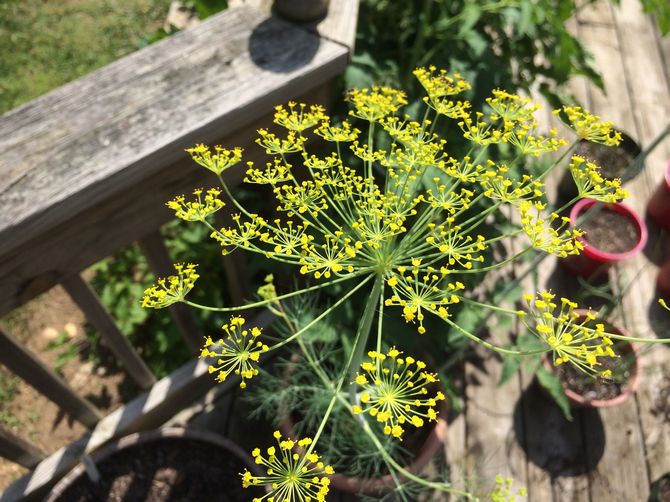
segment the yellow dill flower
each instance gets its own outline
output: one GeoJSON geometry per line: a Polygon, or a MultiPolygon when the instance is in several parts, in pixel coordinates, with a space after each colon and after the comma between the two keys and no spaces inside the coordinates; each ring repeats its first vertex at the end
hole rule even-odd
{"type": "Polygon", "coordinates": [[[355,141],[360,133],[360,130],[353,128],[353,130],[347,121],[343,121],[339,126],[332,126],[328,117],[324,117],[324,120],[320,126],[314,130],[314,133],[320,136],[330,142],[350,142],[355,141]]]}
{"type": "Polygon", "coordinates": [[[357,374],[356,382],[361,388],[360,405],[353,405],[354,414],[366,413],[384,425],[384,433],[402,440],[405,425],[410,424],[418,428],[424,425],[425,420],[436,421],[438,414],[437,408],[438,402],[445,399],[445,395],[439,390],[433,397],[428,397],[429,387],[439,382],[437,375],[425,371],[426,364],[409,356],[402,358],[402,353],[393,347],[385,354],[372,351],[368,353],[370,360],[361,364],[362,372],[357,374]]]}
{"type": "Polygon", "coordinates": [[[289,130],[300,134],[306,130],[313,127],[325,118],[325,111],[323,107],[319,105],[312,105],[308,107],[304,103],[297,104],[294,102],[288,102],[288,109],[281,105],[275,107],[274,122],[284,127],[289,130]]]}
{"type": "Polygon", "coordinates": [[[352,260],[356,254],[356,250],[350,238],[342,238],[342,232],[338,231],[333,234],[329,234],[325,235],[325,242],[320,245],[309,244],[305,246],[305,250],[300,258],[299,263],[301,264],[300,273],[304,275],[312,272],[316,279],[323,277],[327,279],[331,277],[331,274],[340,275],[346,275],[354,272],[352,260]]]}
{"type": "Polygon", "coordinates": [[[264,455],[258,447],[251,452],[255,463],[266,468],[266,476],[254,476],[247,469],[241,474],[243,487],[256,486],[267,486],[271,491],[262,497],[253,499],[254,502],[260,502],[264,500],[280,502],[307,502],[311,501],[324,502],[329,491],[330,480],[328,476],[334,474],[333,468],[321,461],[320,456],[307,448],[312,444],[312,438],[305,438],[295,441],[290,438],[283,439],[280,431],[275,431],[274,436],[277,442],[277,446],[272,446],[266,449],[264,455]]]}
{"type": "Polygon", "coordinates": [[[511,122],[524,122],[533,120],[534,112],[540,109],[540,105],[533,102],[528,98],[522,97],[516,94],[512,94],[500,89],[492,90],[493,96],[485,99],[495,114],[491,116],[491,120],[501,120],[506,123],[511,122]]]}
{"type": "Polygon", "coordinates": [[[670,307],[668,306],[666,302],[663,298],[659,298],[658,303],[664,308],[669,311],[670,311],[670,307]]]}
{"type": "Polygon", "coordinates": [[[233,214],[232,218],[238,228],[228,227],[224,227],[211,233],[210,237],[219,242],[222,247],[222,254],[226,255],[233,251],[237,247],[250,250],[257,250],[253,243],[254,239],[264,239],[268,236],[267,224],[263,218],[257,215],[251,215],[250,221],[242,221],[241,214],[233,214]]]}
{"type": "Polygon", "coordinates": [[[407,104],[406,94],[403,91],[381,86],[374,86],[370,89],[356,89],[352,90],[347,93],[346,99],[352,103],[355,108],[348,113],[353,116],[372,122],[377,121],[389,115],[396,113],[400,107],[407,104]]]}
{"type": "Polygon", "coordinates": [[[296,224],[291,220],[282,223],[279,219],[275,220],[276,228],[271,230],[262,237],[262,241],[274,246],[269,255],[271,257],[276,254],[287,256],[295,256],[299,255],[308,248],[309,244],[314,240],[314,236],[308,233],[309,224],[306,222],[302,224],[296,224]]]}
{"type": "Polygon", "coordinates": [[[493,164],[494,169],[488,170],[481,174],[480,183],[484,191],[484,195],[496,201],[515,205],[519,205],[522,200],[531,200],[539,198],[543,196],[543,184],[528,175],[523,175],[520,180],[514,180],[507,177],[506,175],[509,170],[506,165],[496,166],[493,164]]]}
{"type": "Polygon", "coordinates": [[[577,187],[580,198],[589,198],[608,203],[613,203],[621,201],[628,196],[626,190],[621,187],[621,179],[606,179],[601,176],[600,169],[596,164],[589,162],[582,156],[574,155],[572,161],[569,165],[570,172],[577,187]]]}
{"type": "Polygon", "coordinates": [[[269,350],[268,346],[259,340],[263,329],[256,327],[244,329],[245,319],[234,315],[222,328],[226,334],[225,338],[218,339],[215,343],[211,337],[207,337],[203,348],[199,357],[212,358],[216,359],[209,365],[209,374],[217,372],[217,381],[221,382],[225,381],[228,375],[232,373],[241,377],[240,387],[244,389],[247,385],[245,381],[260,373],[257,367],[261,353],[269,350]]]}
{"type": "Polygon", "coordinates": [[[141,305],[143,308],[163,308],[183,300],[193,287],[195,282],[200,277],[196,272],[196,264],[182,264],[178,263],[173,265],[178,275],[169,276],[166,278],[160,278],[155,285],[145,290],[141,305]]]}
{"type": "Polygon", "coordinates": [[[584,246],[577,238],[584,234],[579,230],[567,228],[570,223],[569,217],[560,217],[557,213],[552,213],[547,217],[543,217],[542,212],[545,208],[545,204],[525,200],[520,202],[519,206],[521,218],[521,225],[523,230],[529,238],[532,246],[563,259],[569,255],[578,255],[584,246]]]}
{"type": "Polygon", "coordinates": [[[313,181],[304,181],[299,185],[291,185],[287,184],[274,188],[274,193],[279,203],[277,210],[286,211],[288,216],[292,216],[296,213],[302,214],[306,213],[316,217],[321,212],[328,208],[328,205],[322,189],[317,186],[313,181]]]}
{"type": "Polygon", "coordinates": [[[291,165],[284,163],[280,158],[275,158],[273,162],[267,162],[265,170],[255,169],[252,162],[247,163],[248,169],[244,180],[246,183],[265,184],[275,185],[279,183],[286,182],[292,180],[293,176],[291,172],[291,165]]]}
{"type": "Polygon", "coordinates": [[[471,105],[466,101],[452,100],[451,96],[459,94],[471,88],[471,84],[464,79],[458,72],[450,76],[445,70],[437,70],[435,66],[431,66],[427,69],[423,68],[416,68],[413,73],[425,90],[427,95],[424,99],[425,103],[432,108],[439,114],[452,118],[458,118],[466,114],[471,105]]]}
{"type": "Polygon", "coordinates": [[[475,112],[475,116],[474,120],[468,112],[461,115],[458,124],[463,132],[463,137],[479,145],[484,146],[500,143],[506,141],[510,132],[496,128],[492,123],[485,122],[483,112],[475,112]]]}
{"type": "Polygon", "coordinates": [[[516,502],[517,496],[526,498],[528,495],[527,490],[523,487],[518,488],[517,490],[513,490],[514,484],[514,479],[510,477],[504,478],[500,473],[496,477],[496,485],[495,487],[488,496],[491,502],[516,502]]]}
{"type": "Polygon", "coordinates": [[[222,190],[212,188],[208,189],[203,200],[202,193],[202,189],[196,189],[193,193],[197,199],[196,201],[186,201],[184,196],[178,196],[174,199],[166,203],[169,208],[175,211],[176,216],[181,219],[188,221],[202,221],[208,216],[225,206],[224,202],[219,199],[222,190]]]}
{"type": "Polygon", "coordinates": [[[594,115],[578,106],[563,106],[562,109],[553,110],[553,113],[563,120],[564,116],[568,118],[564,123],[570,128],[581,138],[591,142],[603,144],[609,146],[617,146],[622,139],[621,133],[615,130],[613,122],[607,121],[601,121],[600,117],[594,115]]]}
{"type": "Polygon", "coordinates": [[[618,357],[612,349],[613,342],[606,332],[602,323],[597,323],[593,329],[589,326],[596,318],[595,314],[590,310],[583,316],[574,311],[579,307],[576,303],[564,298],[560,298],[560,306],[554,301],[555,295],[546,291],[541,291],[534,297],[529,294],[524,296],[529,308],[530,317],[534,320],[533,326],[527,323],[527,316],[523,316],[523,321],[527,328],[552,349],[555,365],[570,363],[585,372],[591,374],[598,374],[604,377],[612,376],[610,370],[598,371],[599,359],[606,357],[618,357]]]}
{"type": "Polygon", "coordinates": [[[474,262],[483,262],[484,258],[480,253],[486,249],[485,238],[481,235],[474,236],[463,232],[461,227],[450,223],[438,225],[431,223],[427,225],[431,232],[425,239],[426,242],[438,249],[446,265],[452,270],[458,265],[463,269],[468,270],[472,269],[474,262]]]}
{"type": "Polygon", "coordinates": [[[280,139],[274,134],[269,132],[265,129],[259,129],[257,133],[261,136],[256,139],[256,143],[263,148],[268,155],[285,155],[291,153],[302,152],[306,138],[299,136],[293,131],[288,132],[286,139],[280,139]]]}
{"type": "Polygon", "coordinates": [[[505,135],[505,140],[510,144],[514,145],[521,153],[529,155],[540,156],[541,154],[553,152],[566,145],[567,143],[564,139],[556,137],[557,131],[553,129],[550,132],[550,136],[546,137],[542,135],[537,136],[533,134],[537,126],[535,121],[525,123],[521,123],[509,131],[505,135]]]}
{"type": "Polygon", "coordinates": [[[243,149],[238,147],[232,149],[225,149],[218,145],[214,147],[214,153],[212,154],[210,147],[203,144],[197,144],[195,147],[184,150],[189,153],[195,162],[218,175],[237,164],[241,161],[242,157],[243,149]]]}

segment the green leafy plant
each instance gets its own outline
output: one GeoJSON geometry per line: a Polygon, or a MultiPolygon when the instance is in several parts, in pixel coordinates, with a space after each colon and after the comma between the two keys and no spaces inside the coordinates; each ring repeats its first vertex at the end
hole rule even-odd
{"type": "MultiPolygon", "coordinates": [[[[543,136],[534,117],[538,107],[527,98],[495,89],[480,112],[464,96],[472,86],[460,75],[429,67],[412,72],[425,92],[422,120],[414,120],[400,111],[409,103],[404,92],[384,86],[349,91],[347,95],[356,124],[332,122],[321,107],[294,103],[276,107],[274,121],[279,131],[259,130],[258,144],[271,158],[263,167],[248,163],[244,184],[269,188],[274,196],[274,207],[261,212],[242,203],[226,183],[225,175],[242,162],[243,150],[198,145],[187,150],[195,162],[218,176],[219,187],[195,190],[192,197],[179,196],[167,204],[180,219],[201,224],[225,254],[239,249],[264,258],[271,272],[291,265],[307,285],[279,295],[271,275],[258,290],[259,300],[239,306],[222,307],[194,301],[202,273],[195,264],[175,264],[176,273],[147,288],[141,304],[147,308],[163,308],[179,301],[204,311],[230,314],[220,336],[207,336],[200,356],[209,359],[209,371],[221,382],[234,375],[245,389],[257,380],[265,353],[291,348],[299,354],[286,365],[282,376],[265,376],[265,403],[258,402],[259,412],[299,413],[301,439],[293,440],[283,431],[275,431],[276,445],[252,451],[256,463],[267,468],[264,476],[243,472],[242,486],[267,485],[270,497],[283,500],[326,500],[330,475],[350,465],[374,474],[384,465],[398,486],[406,479],[425,487],[475,500],[474,494],[456,489],[445,479],[428,479],[406,470],[389,444],[438,420],[441,402],[446,399],[440,376],[423,358],[420,340],[433,337],[450,350],[453,339],[477,344],[505,356],[520,357],[550,353],[554,365],[570,365],[593,377],[609,379],[613,373],[603,361],[616,360],[615,341],[660,342],[608,333],[593,311],[578,316],[576,303],[546,290],[523,294],[524,309],[488,303],[468,292],[464,278],[500,269],[525,256],[551,254],[561,258],[581,253],[581,232],[547,206],[542,179],[569,154],[580,139],[615,146],[622,139],[610,124],[577,107],[565,106],[555,112],[576,135],[570,146],[555,131],[543,136]],[[518,340],[511,346],[482,336],[474,329],[483,321],[476,309],[515,319],[535,341],[518,340]],[[563,156],[545,170],[531,175],[487,156],[499,144],[518,151],[518,160],[564,149],[563,156]],[[239,311],[266,306],[283,326],[272,334],[248,323],[239,311]],[[470,145],[468,154],[454,158],[441,131],[457,131],[470,145]],[[338,462],[337,452],[362,458],[368,454],[350,443],[361,434],[378,463],[338,462]],[[224,207],[223,194],[235,209],[230,226],[214,227],[211,216],[224,207]],[[516,214],[518,223],[488,227],[489,217],[505,208],[516,214]],[[504,239],[519,242],[518,253],[498,259],[492,250],[504,239]],[[345,444],[326,440],[333,429],[355,427],[345,444]],[[331,320],[348,306],[356,319],[352,326],[331,320]],[[320,293],[328,300],[299,302],[320,293]],[[310,148],[318,135],[327,145],[310,148]],[[405,329],[393,327],[392,317],[405,329]]],[[[597,166],[573,155],[568,163],[579,195],[609,202],[626,197],[619,180],[603,180],[597,166]]],[[[505,479],[490,496],[497,501],[514,495],[505,479]]],[[[514,288],[505,288],[492,296],[513,296],[514,288]]]]}

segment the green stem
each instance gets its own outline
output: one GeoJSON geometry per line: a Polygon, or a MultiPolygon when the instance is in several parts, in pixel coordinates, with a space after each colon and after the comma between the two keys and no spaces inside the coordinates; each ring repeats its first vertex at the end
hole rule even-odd
{"type": "MultiPolygon", "coordinates": [[[[382,291],[383,281],[383,276],[377,273],[373,287],[364,309],[363,316],[359,324],[356,336],[356,340],[352,352],[352,357],[350,361],[349,369],[350,381],[355,381],[356,373],[364,355],[375,312],[375,308],[382,291]]],[[[349,394],[351,404],[356,404],[356,386],[351,384],[349,394]]]]}
{"type": "Polygon", "coordinates": [[[355,287],[348,292],[328,309],[323,312],[313,320],[289,337],[269,348],[270,351],[277,349],[289,343],[301,335],[313,326],[315,325],[322,319],[328,315],[351,296],[359,289],[368,282],[374,276],[370,275],[355,287]]]}
{"type": "Polygon", "coordinates": [[[258,307],[262,307],[282,300],[313,291],[339,283],[353,278],[363,274],[366,271],[361,271],[347,276],[343,277],[321,284],[313,286],[275,297],[270,299],[233,307],[214,307],[203,305],[193,302],[187,300],[183,300],[183,303],[202,310],[220,312],[230,312],[244,310],[258,307]]]}
{"type": "Polygon", "coordinates": [[[454,323],[448,318],[444,321],[468,338],[485,347],[499,353],[510,355],[535,355],[550,351],[550,348],[537,349],[528,351],[521,351],[503,348],[485,341],[454,323]]]}

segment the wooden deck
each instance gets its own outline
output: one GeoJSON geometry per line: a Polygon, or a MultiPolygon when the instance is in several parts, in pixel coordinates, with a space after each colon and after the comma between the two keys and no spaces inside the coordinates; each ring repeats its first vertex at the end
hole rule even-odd
{"type": "MultiPolygon", "coordinates": [[[[501,368],[500,360],[492,353],[482,353],[482,364],[466,364],[463,373],[465,408],[450,424],[446,454],[456,482],[485,489],[498,473],[514,477],[518,484],[528,487],[531,502],[600,501],[647,501],[650,483],[670,470],[670,423],[656,411],[662,389],[670,384],[670,346],[642,347],[642,380],[635,398],[617,407],[600,410],[575,410],[573,422],[565,421],[560,411],[534,383],[534,375],[521,371],[515,380],[497,389],[501,368]]],[[[591,111],[616,124],[639,142],[644,150],[670,122],[670,37],[661,39],[651,19],[642,13],[638,0],[622,0],[620,8],[613,8],[609,2],[601,2],[581,11],[573,23],[574,31],[595,56],[597,68],[603,73],[606,94],[584,80],[576,80],[571,86],[573,93],[591,111]]],[[[623,296],[615,315],[633,337],[665,337],[670,331],[670,315],[659,309],[655,284],[659,260],[670,258],[670,239],[648,220],[650,240],[645,253],[610,271],[610,280],[623,296]]],[[[627,203],[644,216],[647,201],[662,179],[662,173],[670,157],[670,139],[666,138],[647,158],[645,171],[625,186],[631,194],[627,203]]],[[[535,269],[536,287],[529,278],[525,289],[549,287],[559,292],[576,290],[575,280],[560,273],[555,260],[547,259],[535,269]]]]}

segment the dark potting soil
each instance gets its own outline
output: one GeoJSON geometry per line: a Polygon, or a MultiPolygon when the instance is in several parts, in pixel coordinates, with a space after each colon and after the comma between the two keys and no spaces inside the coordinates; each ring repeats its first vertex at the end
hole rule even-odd
{"type": "Polygon", "coordinates": [[[602,176],[609,179],[620,178],[622,177],[626,169],[635,159],[633,155],[621,146],[612,147],[584,141],[581,141],[577,146],[574,154],[582,156],[591,161],[595,162],[601,169],[602,176]]]}
{"type": "Polygon", "coordinates": [[[590,245],[601,251],[609,253],[623,253],[633,249],[638,242],[639,236],[637,227],[633,221],[623,214],[602,208],[601,210],[594,210],[593,215],[588,216],[579,226],[585,233],[584,238],[590,245]]]}
{"type": "Polygon", "coordinates": [[[571,364],[563,364],[557,367],[557,373],[562,383],[571,390],[589,400],[610,400],[620,395],[623,391],[631,375],[631,368],[634,362],[634,354],[625,350],[625,344],[619,349],[615,344],[614,351],[622,357],[616,358],[600,358],[598,370],[612,370],[612,375],[611,379],[590,376],[571,364]]]}
{"type": "Polygon", "coordinates": [[[102,480],[96,485],[85,475],[76,480],[58,499],[63,502],[161,502],[165,501],[178,502],[206,501],[227,502],[240,502],[263,496],[263,492],[256,488],[242,488],[240,473],[246,468],[243,462],[225,450],[201,441],[182,438],[162,438],[158,440],[132,446],[116,453],[97,465],[102,480]]]}

